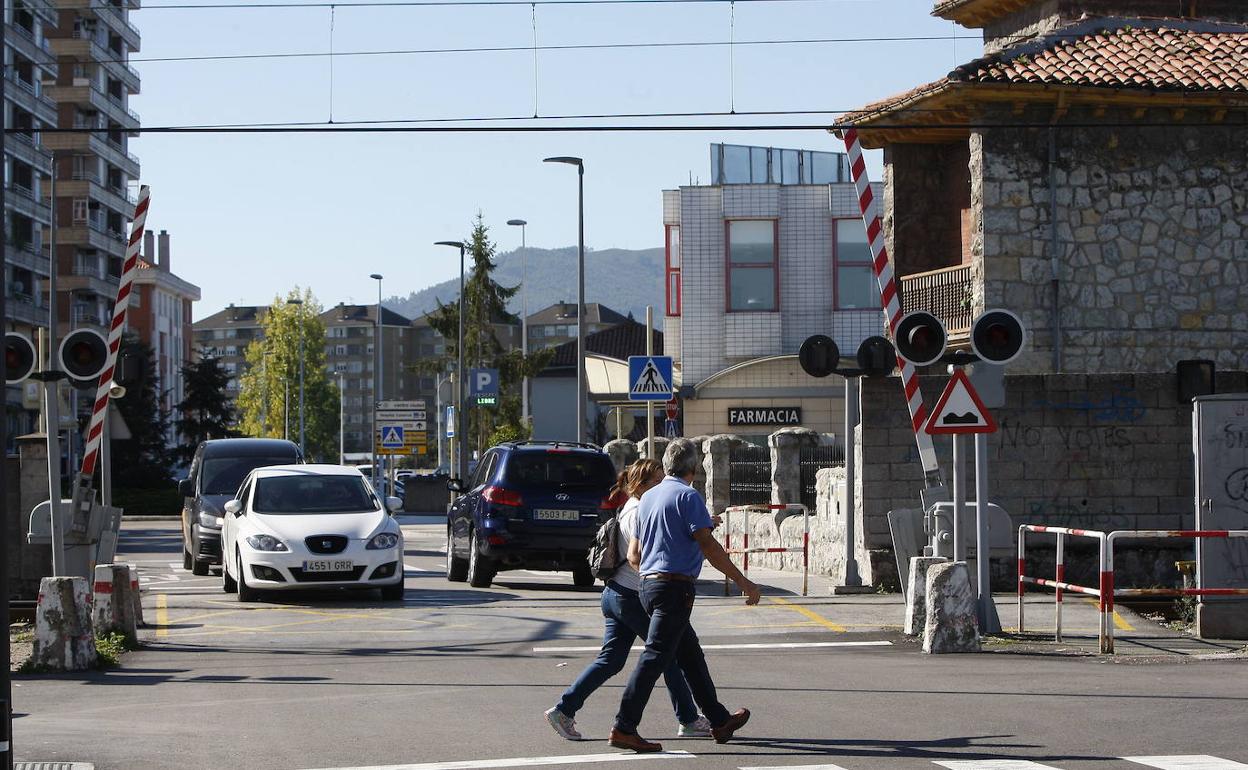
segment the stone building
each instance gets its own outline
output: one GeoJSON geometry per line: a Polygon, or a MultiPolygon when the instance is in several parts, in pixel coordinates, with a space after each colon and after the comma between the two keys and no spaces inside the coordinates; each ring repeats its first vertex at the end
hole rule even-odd
{"type": "MultiPolygon", "coordinates": [[[[883,227],[906,310],[926,309],[945,319],[955,345],[966,345],[970,321],[985,308],[1003,307],[1019,313],[1030,332],[1030,343],[1007,371],[1004,406],[994,410],[1002,429],[989,439],[989,494],[1018,522],[1108,530],[1193,527],[1192,404],[1178,396],[1176,365],[1184,359],[1206,359],[1218,365],[1218,392],[1245,389],[1243,350],[1248,342],[1248,239],[1248,4],[1226,0],[941,0],[933,13],[984,33],[985,55],[932,82],[842,116],[837,124],[857,126],[864,147],[884,149],[883,227]]],[[[889,510],[918,507],[922,475],[898,380],[864,381],[856,513],[871,580],[887,583],[893,545],[885,516],[889,510]]],[[[1175,584],[1175,557],[1191,557],[1191,540],[1136,548],[1119,565],[1125,585],[1175,584]]],[[[922,389],[930,405],[946,378],[923,377],[922,389]]],[[[948,443],[936,440],[942,467],[948,468],[948,443]]]]}

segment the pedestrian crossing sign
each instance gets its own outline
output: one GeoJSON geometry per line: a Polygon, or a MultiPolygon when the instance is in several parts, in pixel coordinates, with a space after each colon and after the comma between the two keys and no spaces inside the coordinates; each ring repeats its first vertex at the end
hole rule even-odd
{"type": "Polygon", "coordinates": [[[405,444],[404,437],[404,427],[395,425],[383,426],[381,432],[381,444],[382,448],[391,449],[399,449],[403,448],[405,444]]]}
{"type": "Polygon", "coordinates": [[[630,356],[629,361],[629,401],[669,401],[673,396],[673,367],[672,358],[668,356],[630,356]]]}

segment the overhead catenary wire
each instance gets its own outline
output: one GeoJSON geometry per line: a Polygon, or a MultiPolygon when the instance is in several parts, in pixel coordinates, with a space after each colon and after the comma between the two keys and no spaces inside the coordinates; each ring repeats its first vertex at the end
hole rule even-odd
{"type": "MultiPolygon", "coordinates": [[[[154,4],[144,3],[140,10],[255,9],[280,9],[323,8],[335,5],[345,8],[426,7],[467,7],[496,6],[500,7],[538,5],[584,6],[636,5],[678,5],[683,4],[722,5],[734,0],[389,0],[362,0],[344,3],[340,2],[332,3],[320,0],[301,0],[294,2],[229,3],[225,2],[198,2],[154,4]]],[[[742,3],[759,4],[801,3],[824,4],[879,3],[885,0],[735,0],[742,3]]],[[[115,6],[99,3],[90,3],[81,6],[58,5],[58,10],[80,10],[115,9],[115,6]]]]}

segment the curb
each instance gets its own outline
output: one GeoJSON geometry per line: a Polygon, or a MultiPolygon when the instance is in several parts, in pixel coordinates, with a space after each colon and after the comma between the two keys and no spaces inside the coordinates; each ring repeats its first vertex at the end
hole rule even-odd
{"type": "Polygon", "coordinates": [[[182,515],[178,514],[171,514],[169,515],[123,515],[122,522],[154,522],[179,521],[182,515]]]}

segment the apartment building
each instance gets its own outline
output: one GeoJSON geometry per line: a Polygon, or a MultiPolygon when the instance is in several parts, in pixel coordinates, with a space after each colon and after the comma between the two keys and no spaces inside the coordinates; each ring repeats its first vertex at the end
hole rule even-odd
{"type": "Polygon", "coordinates": [[[192,327],[192,337],[193,349],[202,355],[217,358],[230,377],[225,392],[231,402],[236,402],[239,393],[241,376],[246,369],[246,349],[254,341],[263,338],[263,321],[269,310],[268,306],[237,306],[231,303],[227,308],[194,323],[192,327]]]}
{"type": "MultiPolygon", "coordinates": [[[[527,319],[527,326],[530,350],[534,351],[557,346],[577,339],[577,303],[561,301],[529,315],[527,319]]],[[[586,303],[586,336],[604,330],[629,320],[625,316],[600,303],[586,303]]]]}
{"type": "MultiPolygon", "coordinates": [[[[143,253],[139,261],[127,316],[128,327],[137,333],[140,339],[153,348],[157,390],[162,409],[173,412],[186,395],[182,368],[192,360],[192,305],[202,297],[199,287],[174,274],[171,269],[170,237],[167,231],[161,231],[158,237],[150,230],[145,233],[143,253]]],[[[171,432],[170,442],[176,438],[171,432]]]]}
{"type": "Polygon", "coordinates": [[[128,186],[139,178],[139,162],[128,150],[128,142],[139,125],[139,118],[128,106],[129,97],[140,90],[139,75],[126,61],[140,46],[140,33],[128,18],[130,9],[139,7],[137,0],[103,0],[86,4],[72,0],[53,0],[58,22],[47,33],[58,66],[53,83],[44,90],[56,102],[58,126],[88,129],[92,132],[55,134],[44,137],[44,145],[54,153],[56,232],[56,264],[58,271],[59,317],[62,327],[105,327],[109,322],[127,241],[127,232],[135,200],[128,186]]]}
{"type": "MultiPolygon", "coordinates": [[[[56,78],[57,64],[45,35],[57,24],[56,12],[49,3],[18,1],[4,6],[5,42],[3,53],[3,73],[7,80],[2,108],[4,125],[12,130],[5,136],[4,167],[5,200],[3,225],[6,280],[6,328],[37,338],[37,329],[47,327],[48,309],[44,293],[50,270],[44,232],[51,222],[51,210],[45,200],[52,171],[51,156],[42,145],[42,128],[57,126],[57,109],[44,87],[56,78]]],[[[9,436],[23,435],[35,429],[38,413],[38,387],[5,387],[9,436]]]]}
{"type": "Polygon", "coordinates": [[[795,356],[803,340],[814,333],[832,336],[844,354],[852,356],[863,339],[882,332],[883,323],[866,236],[845,155],[838,153],[715,144],[711,148],[712,184],[687,186],[663,192],[666,257],[665,346],[680,370],[685,435],[730,432],[759,439],[785,424],[842,433],[843,396],[840,378],[813,379],[802,371],[795,356]]]}

